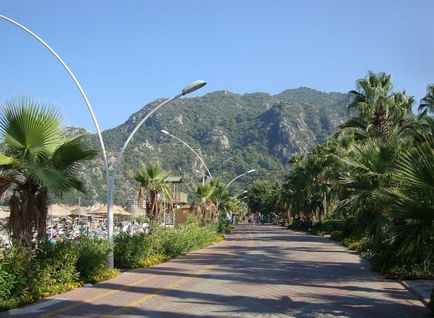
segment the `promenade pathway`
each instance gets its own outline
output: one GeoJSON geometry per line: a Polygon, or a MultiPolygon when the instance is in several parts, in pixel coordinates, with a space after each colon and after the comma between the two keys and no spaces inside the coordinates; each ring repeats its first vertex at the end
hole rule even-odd
{"type": "Polygon", "coordinates": [[[224,241],[207,248],[154,267],[126,272],[114,279],[86,288],[80,288],[64,294],[48,298],[30,306],[4,313],[0,317],[179,317],[368,317],[429,317],[428,311],[413,295],[397,282],[385,279],[370,270],[368,263],[355,254],[327,238],[313,236],[287,230],[276,226],[258,225],[240,225],[224,241]]]}

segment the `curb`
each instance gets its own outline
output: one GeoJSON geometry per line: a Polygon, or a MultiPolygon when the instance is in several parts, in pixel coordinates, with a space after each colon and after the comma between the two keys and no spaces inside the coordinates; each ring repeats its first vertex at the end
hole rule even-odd
{"type": "Polygon", "coordinates": [[[413,288],[403,281],[401,280],[397,280],[398,284],[399,283],[410,292],[420,301],[428,308],[428,303],[423,296],[417,290],[413,288]]]}

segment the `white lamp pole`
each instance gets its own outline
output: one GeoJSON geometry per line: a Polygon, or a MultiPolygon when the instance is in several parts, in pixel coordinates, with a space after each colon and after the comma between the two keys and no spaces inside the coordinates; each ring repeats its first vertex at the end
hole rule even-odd
{"type": "Polygon", "coordinates": [[[190,146],[185,142],[179,138],[171,134],[166,130],[161,130],[162,133],[167,135],[182,143],[185,146],[194,153],[204,166],[207,172],[210,179],[212,179],[212,176],[206,164],[205,163],[203,158],[190,146]]]}
{"type": "Polygon", "coordinates": [[[207,178],[206,172],[200,171],[196,169],[195,172],[197,172],[202,178],[202,184],[206,183],[205,182],[206,176],[207,178]]]}
{"type": "MultiPolygon", "coordinates": [[[[177,95],[163,102],[158,105],[143,118],[136,126],[130,134],[123,145],[114,165],[113,171],[108,186],[107,211],[108,215],[108,240],[113,243],[113,210],[112,212],[113,204],[113,195],[116,175],[124,152],[130,141],[134,135],[150,116],[163,106],[181,97],[199,89],[207,84],[204,80],[199,80],[194,82],[190,85],[186,87],[177,95]]],[[[113,252],[110,252],[108,256],[108,264],[112,269],[114,265],[114,259],[113,252]]]]}
{"type": "Polygon", "coordinates": [[[247,174],[249,174],[256,171],[255,169],[252,169],[244,173],[239,175],[233,179],[226,185],[225,189],[227,189],[234,181],[243,176],[247,174]]]}
{"type": "Polygon", "coordinates": [[[108,162],[104,143],[99,126],[99,125],[92,107],[86,95],[79,82],[73,73],[67,65],[57,53],[43,40],[37,35],[29,29],[17,22],[12,19],[0,14],[0,18],[8,22],[29,34],[47,49],[57,60],[67,72],[71,78],[78,89],[91,115],[94,125],[96,129],[102,151],[103,155],[105,174],[107,185],[108,183],[109,177],[108,162]]]}
{"type": "MultiPolygon", "coordinates": [[[[32,31],[14,20],[0,14],[0,18],[10,23],[24,31],[30,35],[46,48],[58,61],[67,72],[77,87],[90,113],[98,135],[103,155],[105,174],[107,189],[107,202],[108,232],[108,239],[112,244],[113,240],[113,213],[112,209],[113,205],[113,193],[116,174],[119,167],[120,160],[126,147],[135,133],[146,120],[156,111],[161,107],[180,97],[188,94],[206,85],[206,81],[197,81],[184,88],[181,93],[163,102],[156,107],[146,116],[139,123],[131,133],[124,144],[121,150],[114,167],[112,176],[110,179],[108,161],[105,147],[100,128],[92,107],[81,85],[73,73],[67,65],[62,59],[48,44],[32,31]]],[[[108,258],[109,267],[113,268],[114,262],[112,251],[108,258]]]]}

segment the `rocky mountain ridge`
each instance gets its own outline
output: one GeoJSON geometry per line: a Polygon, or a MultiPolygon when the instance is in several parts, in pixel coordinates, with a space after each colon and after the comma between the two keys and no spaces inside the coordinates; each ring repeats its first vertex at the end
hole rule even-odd
{"type": "MultiPolygon", "coordinates": [[[[221,177],[225,183],[249,169],[256,169],[257,173],[240,178],[231,188],[236,192],[244,185],[256,179],[278,178],[283,175],[290,155],[295,152],[308,152],[313,144],[324,142],[327,137],[335,132],[337,127],[346,118],[346,107],[349,103],[349,95],[338,93],[324,93],[308,88],[288,89],[277,95],[262,93],[237,94],[226,91],[212,92],[200,97],[179,99],[157,111],[134,136],[124,155],[120,168],[115,190],[115,203],[122,204],[135,197],[138,186],[131,176],[133,171],[145,163],[156,160],[173,175],[181,175],[187,181],[183,189],[187,189],[200,180],[200,174],[196,170],[205,171],[201,163],[192,152],[177,141],[160,132],[164,129],[186,142],[203,157],[213,176],[221,177]]],[[[127,136],[146,113],[163,100],[159,98],[131,115],[125,123],[103,132],[103,136],[108,154],[109,164],[113,165],[120,149],[127,136]]],[[[83,165],[81,175],[89,192],[85,195],[81,194],[81,201],[89,204],[97,201],[104,202],[106,197],[106,190],[102,158],[97,158],[83,165]]],[[[61,199],[72,204],[78,200],[79,193],[71,193],[61,199]]],[[[99,146],[96,136],[91,136],[96,148],[99,146]]]]}

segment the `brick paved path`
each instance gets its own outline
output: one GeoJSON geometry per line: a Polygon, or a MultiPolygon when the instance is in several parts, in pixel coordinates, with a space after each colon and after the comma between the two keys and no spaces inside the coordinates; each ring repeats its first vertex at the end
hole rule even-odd
{"type": "Polygon", "coordinates": [[[241,225],[228,236],[226,240],[213,246],[150,268],[126,272],[114,279],[86,288],[80,288],[64,294],[48,298],[28,307],[5,313],[0,317],[192,317],[396,317],[428,317],[428,311],[415,297],[397,282],[386,280],[368,269],[368,264],[358,256],[327,238],[311,236],[274,226],[241,225]]]}

